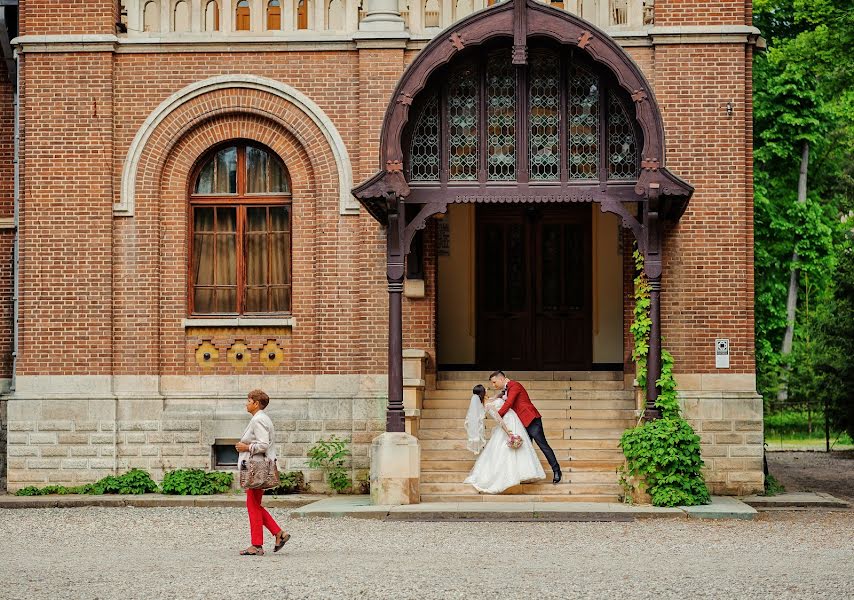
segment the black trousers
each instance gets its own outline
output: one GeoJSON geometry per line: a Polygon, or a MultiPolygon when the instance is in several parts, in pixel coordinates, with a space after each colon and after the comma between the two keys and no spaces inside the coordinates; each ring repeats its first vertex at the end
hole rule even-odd
{"type": "Polygon", "coordinates": [[[549,445],[545,436],[541,418],[535,418],[526,428],[530,437],[538,446],[547,460],[554,473],[560,472],[560,467],[553,451],[549,445]]]}

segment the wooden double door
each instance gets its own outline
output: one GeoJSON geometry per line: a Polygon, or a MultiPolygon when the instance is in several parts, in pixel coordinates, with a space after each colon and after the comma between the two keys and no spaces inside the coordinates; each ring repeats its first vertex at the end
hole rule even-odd
{"type": "Polygon", "coordinates": [[[476,360],[480,368],[501,368],[509,370],[586,370],[592,367],[592,293],[591,206],[587,204],[513,204],[509,205],[481,205],[477,206],[476,301],[477,305],[476,360]]]}

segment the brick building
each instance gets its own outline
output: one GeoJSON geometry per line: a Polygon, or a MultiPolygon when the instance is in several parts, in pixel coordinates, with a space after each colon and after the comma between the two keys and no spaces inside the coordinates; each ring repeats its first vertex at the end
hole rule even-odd
{"type": "Polygon", "coordinates": [[[306,469],[306,448],[331,433],[352,440],[354,476],[365,476],[370,443],[380,432],[405,430],[419,441],[421,499],[468,498],[462,480],[473,459],[464,449],[462,421],[471,386],[496,367],[527,383],[565,472],[565,485],[524,485],[512,493],[565,500],[614,498],[619,434],[644,406],[631,363],[632,249],[636,238],[647,255],[664,346],[673,354],[685,413],[702,438],[708,483],[715,493],[742,493],[762,488],[762,405],[754,379],[751,58],[758,39],[748,0],[571,0],[565,3],[414,0],[23,0],[1,2],[0,39],[7,65],[0,83],[0,294],[0,367],[5,384],[2,409],[9,491],[33,484],[86,482],[139,465],[158,477],[173,467],[229,468],[231,447],[247,422],[241,399],[255,386],[269,391],[285,469],[306,469]],[[717,340],[729,340],[728,355],[716,357],[717,340]]]}

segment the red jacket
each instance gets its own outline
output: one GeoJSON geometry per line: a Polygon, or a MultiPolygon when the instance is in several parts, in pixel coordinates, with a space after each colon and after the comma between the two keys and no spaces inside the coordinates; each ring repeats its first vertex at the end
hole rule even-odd
{"type": "Polygon", "coordinates": [[[532,403],[526,390],[521,384],[515,381],[509,381],[506,387],[507,397],[502,407],[499,411],[499,415],[503,417],[511,408],[515,411],[524,426],[528,427],[533,420],[537,418],[541,418],[541,414],[537,410],[532,403]]]}

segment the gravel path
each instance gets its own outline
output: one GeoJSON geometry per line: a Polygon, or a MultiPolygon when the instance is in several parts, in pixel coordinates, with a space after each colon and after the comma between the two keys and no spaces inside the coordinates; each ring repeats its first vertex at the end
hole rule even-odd
{"type": "Polygon", "coordinates": [[[825,492],[842,499],[854,502],[854,451],[835,451],[828,454],[824,452],[767,452],[766,455],[770,473],[783,484],[787,492],[806,491],[825,492]]]}
{"type": "Polygon", "coordinates": [[[245,511],[239,509],[125,508],[0,510],[0,598],[100,599],[341,598],[467,598],[658,598],[849,598],[854,580],[854,512],[773,513],[756,522],[649,520],[627,523],[400,523],[345,519],[307,519],[288,521],[283,510],[274,514],[294,536],[282,552],[257,558],[235,556],[248,540],[245,511]]]}

